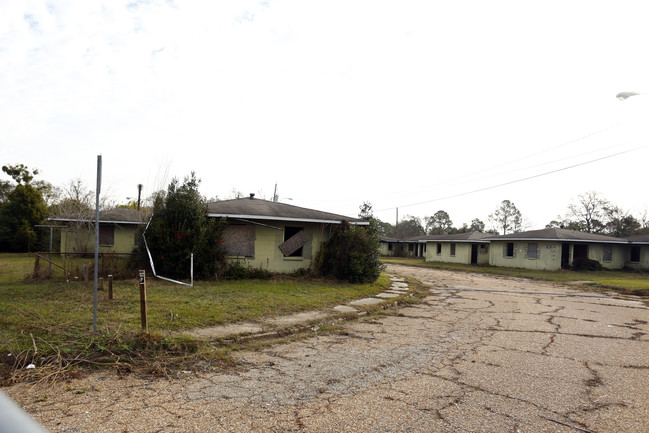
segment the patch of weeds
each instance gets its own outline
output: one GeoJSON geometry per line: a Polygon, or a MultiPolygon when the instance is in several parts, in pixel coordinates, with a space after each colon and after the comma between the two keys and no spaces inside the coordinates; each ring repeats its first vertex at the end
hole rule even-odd
{"type": "Polygon", "coordinates": [[[246,267],[238,260],[227,265],[223,273],[222,278],[226,280],[237,280],[252,279],[267,280],[272,278],[273,274],[265,269],[259,268],[246,267]]]}
{"type": "MultiPolygon", "coordinates": [[[[0,380],[0,385],[10,385],[19,381],[38,382],[50,382],[79,375],[79,369],[96,368],[115,368],[121,372],[139,371],[161,376],[167,376],[176,370],[193,368],[197,365],[224,366],[233,365],[226,352],[213,348],[206,342],[186,336],[175,338],[154,334],[120,332],[114,333],[96,333],[90,341],[76,340],[71,336],[55,345],[38,338],[34,338],[34,348],[12,354],[12,363],[3,363],[0,380]],[[33,363],[33,368],[26,368],[33,363]]],[[[89,389],[67,389],[76,394],[84,394],[89,389]]]]}

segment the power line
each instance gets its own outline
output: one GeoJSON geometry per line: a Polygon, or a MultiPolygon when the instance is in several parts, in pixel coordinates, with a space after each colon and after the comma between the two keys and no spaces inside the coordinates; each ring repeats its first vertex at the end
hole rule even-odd
{"type": "MultiPolygon", "coordinates": [[[[413,194],[417,191],[430,189],[451,183],[451,186],[459,185],[470,182],[479,181],[493,176],[482,177],[476,176],[482,173],[513,164],[520,161],[535,157],[542,154],[550,152],[555,150],[599,135],[618,127],[620,125],[614,125],[608,127],[553,146],[547,148],[540,151],[525,155],[496,165],[492,165],[482,170],[475,171],[466,175],[445,180],[431,184],[419,186],[408,191],[413,194]],[[461,183],[462,179],[467,179],[461,183]]],[[[373,197],[376,198],[387,197],[391,196],[402,195],[399,191],[380,195],[373,197]]],[[[541,165],[554,163],[567,159],[562,157],[562,159],[550,161],[541,165]]],[[[592,151],[576,156],[582,156],[594,152],[592,151]]],[[[513,172],[522,170],[521,168],[513,171],[513,172]]],[[[534,166],[522,169],[534,168],[534,166]]]]}
{"type": "Polygon", "coordinates": [[[396,206],[375,211],[378,212],[392,210],[398,208],[402,208],[415,206],[458,197],[485,191],[521,182],[559,172],[596,162],[641,149],[643,147],[638,147],[620,152],[602,157],[561,168],[522,178],[494,185],[465,192],[451,195],[415,203],[396,206]]]}

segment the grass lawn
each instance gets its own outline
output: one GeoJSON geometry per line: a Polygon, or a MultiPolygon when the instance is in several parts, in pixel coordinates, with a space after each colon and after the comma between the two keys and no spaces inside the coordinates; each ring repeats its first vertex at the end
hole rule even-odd
{"type": "Polygon", "coordinates": [[[630,270],[574,271],[567,270],[555,271],[544,271],[485,266],[432,262],[427,262],[422,259],[406,258],[391,258],[385,257],[381,260],[385,263],[390,263],[466,272],[477,272],[486,274],[501,275],[514,277],[535,279],[560,283],[580,282],[584,286],[593,290],[605,289],[615,291],[619,293],[645,297],[649,297],[649,272],[642,272],[630,270]]]}
{"type": "Polygon", "coordinates": [[[373,295],[385,289],[390,283],[385,275],[373,284],[348,284],[327,280],[285,277],[266,280],[251,280],[198,282],[191,288],[147,277],[147,300],[149,335],[141,335],[140,316],[139,285],[137,279],[115,281],[113,285],[114,299],[108,300],[107,285],[99,292],[97,333],[92,333],[93,311],[93,282],[73,281],[67,282],[60,277],[50,280],[33,281],[26,279],[34,265],[34,256],[27,254],[0,254],[0,356],[7,362],[7,358],[13,358],[12,368],[20,360],[20,366],[39,360],[66,364],[75,359],[79,363],[119,364],[132,360],[136,351],[139,356],[155,356],[162,353],[183,356],[188,352],[210,351],[204,344],[178,335],[177,331],[243,321],[257,321],[266,317],[327,308],[350,300],[373,295]]]}

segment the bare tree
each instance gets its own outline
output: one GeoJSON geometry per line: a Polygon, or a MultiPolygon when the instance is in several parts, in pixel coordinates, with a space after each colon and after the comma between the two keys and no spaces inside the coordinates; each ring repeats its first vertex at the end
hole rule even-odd
{"type": "MultiPolygon", "coordinates": [[[[56,217],[67,219],[68,233],[66,244],[63,248],[67,251],[80,252],[84,252],[88,251],[90,242],[93,237],[94,229],[94,224],[93,215],[95,193],[86,186],[82,179],[78,178],[71,180],[63,189],[63,194],[61,200],[52,207],[52,214],[56,217]]],[[[103,207],[100,200],[100,209],[103,207]]]]}
{"type": "Polygon", "coordinates": [[[581,231],[592,233],[599,233],[604,231],[606,227],[606,222],[608,218],[608,210],[614,207],[609,201],[600,197],[595,191],[591,191],[578,196],[577,202],[571,203],[568,207],[570,214],[574,219],[581,231]]]}
{"type": "Polygon", "coordinates": [[[606,209],[607,218],[605,230],[607,234],[617,237],[625,237],[634,235],[643,228],[641,222],[628,212],[623,211],[622,209],[616,206],[611,207],[606,209]]]}

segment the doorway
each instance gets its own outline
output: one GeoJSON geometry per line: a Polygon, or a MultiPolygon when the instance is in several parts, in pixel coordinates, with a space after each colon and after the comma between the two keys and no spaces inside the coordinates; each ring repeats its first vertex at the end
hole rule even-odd
{"type": "Polygon", "coordinates": [[[478,244],[472,244],[471,247],[471,264],[477,264],[478,262],[478,244]]]}
{"type": "Polygon", "coordinates": [[[562,244],[561,263],[561,268],[565,269],[570,268],[570,244],[568,243],[564,243],[562,244]]]}
{"type": "Polygon", "coordinates": [[[573,262],[577,260],[583,260],[588,258],[588,245],[580,244],[575,244],[573,248],[573,262]]]}

